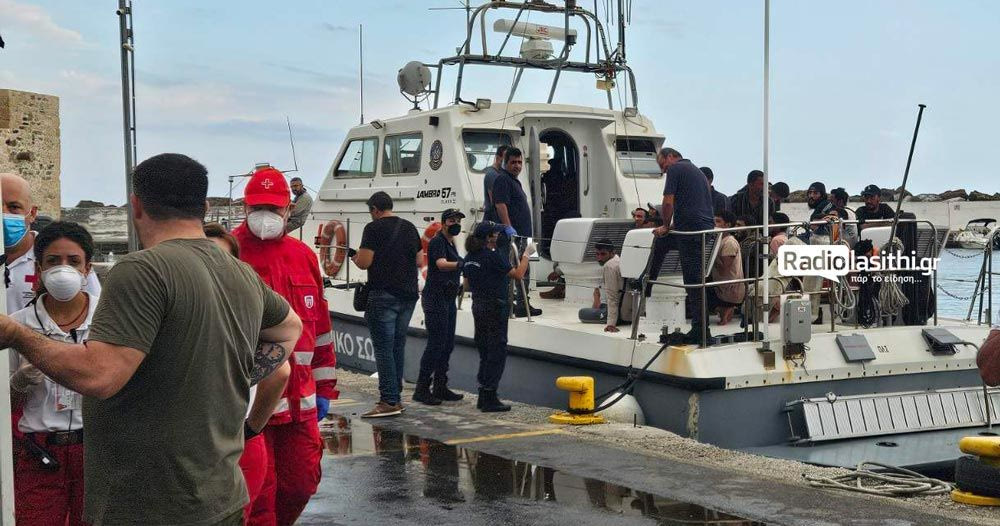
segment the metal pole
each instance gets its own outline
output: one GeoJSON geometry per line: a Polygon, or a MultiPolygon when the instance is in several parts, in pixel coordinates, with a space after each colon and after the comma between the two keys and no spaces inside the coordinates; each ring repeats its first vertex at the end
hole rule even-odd
{"type": "MultiPolygon", "coordinates": [[[[348,290],[350,287],[350,270],[351,262],[350,258],[345,258],[346,270],[346,283],[348,290]]],[[[347,245],[350,246],[351,242],[350,231],[351,233],[351,219],[349,216],[346,221],[346,237],[347,245]]]]}
{"type": "Polygon", "coordinates": [[[701,335],[700,339],[701,343],[700,347],[704,349],[707,345],[707,331],[708,323],[707,306],[705,260],[705,233],[701,233],[701,241],[699,253],[700,262],[701,284],[701,296],[700,300],[701,320],[701,328],[700,326],[701,335]]]}
{"type": "MultiPolygon", "coordinates": [[[[763,107],[763,193],[762,205],[763,223],[763,235],[765,239],[769,238],[769,211],[770,205],[769,178],[769,36],[770,14],[770,0],[764,0],[764,50],[763,73],[764,80],[763,107]]],[[[762,348],[770,351],[769,330],[769,317],[770,303],[769,299],[770,279],[769,259],[764,259],[768,264],[764,265],[762,293],[763,300],[767,307],[766,317],[762,324],[762,348]]],[[[764,243],[763,252],[765,258],[769,258],[769,243],[764,243]]]]}
{"type": "Polygon", "coordinates": [[[364,95],[363,72],[363,24],[359,24],[359,72],[360,94],[360,124],[363,125],[365,120],[364,117],[364,95]]]}
{"type": "Polygon", "coordinates": [[[136,154],[134,117],[135,113],[134,82],[134,47],[132,23],[132,0],[119,0],[116,13],[119,18],[123,121],[124,148],[125,160],[126,204],[128,216],[127,228],[128,246],[129,252],[139,251],[139,241],[132,216],[132,211],[130,199],[132,192],[132,174],[135,167],[136,154]]]}
{"type": "Polygon", "coordinates": [[[904,173],[904,177],[897,203],[895,214],[890,230],[889,243],[894,238],[899,218],[900,209],[905,195],[906,187],[911,164],[923,112],[926,107],[926,104],[918,104],[919,110],[906,165],[904,173]]]}
{"type": "MultiPolygon", "coordinates": [[[[0,526],[14,526],[14,502],[13,461],[14,457],[12,439],[12,426],[9,375],[9,354],[13,350],[0,351],[0,460],[0,503],[0,526]]],[[[0,313],[6,313],[6,284],[0,279],[0,313]]],[[[0,245],[0,256],[4,255],[4,249],[0,245]]]]}

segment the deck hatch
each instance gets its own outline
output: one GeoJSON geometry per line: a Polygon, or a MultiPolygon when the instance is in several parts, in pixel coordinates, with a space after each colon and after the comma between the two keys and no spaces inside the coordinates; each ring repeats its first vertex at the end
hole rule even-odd
{"type": "Polygon", "coordinates": [[[874,360],[876,357],[872,349],[865,336],[860,334],[856,334],[846,335],[842,334],[836,336],[836,342],[847,362],[858,362],[874,360]]]}

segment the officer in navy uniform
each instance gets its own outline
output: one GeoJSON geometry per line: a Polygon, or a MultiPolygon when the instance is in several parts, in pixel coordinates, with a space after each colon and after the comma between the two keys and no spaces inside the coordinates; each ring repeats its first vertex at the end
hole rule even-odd
{"type": "Polygon", "coordinates": [[[461,270],[464,263],[455,246],[455,236],[461,233],[461,221],[465,216],[460,210],[452,208],[444,211],[441,216],[442,229],[429,241],[427,252],[427,277],[422,293],[422,305],[427,333],[427,345],[422,356],[416,389],[412,400],[429,405],[438,405],[443,401],[460,401],[464,396],[448,389],[447,378],[450,356],[454,347],[457,315],[456,299],[460,286],[461,270]]]}
{"type": "Polygon", "coordinates": [[[497,239],[505,229],[505,225],[485,220],[475,228],[474,234],[466,239],[466,257],[462,272],[468,279],[473,303],[472,307],[475,331],[475,342],[480,354],[480,363],[477,378],[479,385],[479,394],[477,406],[482,412],[495,412],[510,411],[510,406],[501,402],[496,394],[504,370],[507,351],[507,340],[508,322],[510,316],[509,293],[510,278],[521,279],[527,271],[529,258],[534,251],[534,244],[529,244],[521,257],[517,266],[513,268],[507,251],[510,241],[505,238],[497,239]]]}

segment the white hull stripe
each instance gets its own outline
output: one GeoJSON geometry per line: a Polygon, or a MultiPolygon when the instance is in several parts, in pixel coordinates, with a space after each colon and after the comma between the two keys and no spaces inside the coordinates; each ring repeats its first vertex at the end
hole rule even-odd
{"type": "Polygon", "coordinates": [[[313,377],[315,381],[330,380],[337,380],[336,369],[332,367],[322,367],[320,368],[313,368],[313,377]]]}
{"type": "Polygon", "coordinates": [[[329,332],[316,337],[315,344],[316,346],[331,345],[334,341],[334,336],[332,331],[329,332]]]}
{"type": "Polygon", "coordinates": [[[296,364],[301,365],[307,365],[311,364],[313,357],[314,353],[311,351],[297,351],[294,353],[296,360],[296,364]]]}

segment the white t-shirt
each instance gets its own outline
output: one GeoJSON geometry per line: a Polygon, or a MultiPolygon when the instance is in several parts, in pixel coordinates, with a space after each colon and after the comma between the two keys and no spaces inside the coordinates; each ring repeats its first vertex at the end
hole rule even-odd
{"type": "MultiPolygon", "coordinates": [[[[46,376],[42,382],[29,388],[22,416],[18,423],[18,429],[23,433],[42,432],[67,431],[82,429],[83,425],[82,412],[82,395],[56,383],[46,376]]],[[[42,298],[33,304],[10,315],[11,318],[34,331],[56,341],[71,343],[80,343],[87,340],[89,329],[99,297],[90,295],[87,317],[79,327],[69,333],[64,333],[51,318],[45,309],[42,298]]],[[[11,374],[28,361],[12,349],[9,353],[11,374]]]]}
{"type": "MultiPolygon", "coordinates": [[[[13,313],[25,308],[35,295],[34,288],[35,283],[41,276],[36,274],[36,269],[34,251],[30,250],[17,259],[7,264],[6,274],[8,279],[6,301],[7,313],[13,313]]],[[[97,275],[92,270],[86,277],[86,281],[83,290],[94,298],[98,298],[101,293],[101,286],[97,275]]]]}

